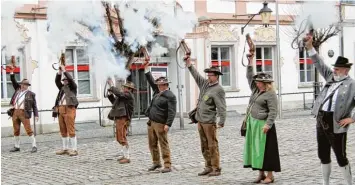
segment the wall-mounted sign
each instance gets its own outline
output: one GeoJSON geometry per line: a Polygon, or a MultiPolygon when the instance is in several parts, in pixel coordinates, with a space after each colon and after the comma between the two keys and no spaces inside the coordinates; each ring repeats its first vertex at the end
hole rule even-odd
{"type": "Polygon", "coordinates": [[[167,67],[151,67],[150,70],[152,75],[155,80],[158,78],[164,76],[162,77],[167,77],[167,73],[168,71],[167,67]]]}

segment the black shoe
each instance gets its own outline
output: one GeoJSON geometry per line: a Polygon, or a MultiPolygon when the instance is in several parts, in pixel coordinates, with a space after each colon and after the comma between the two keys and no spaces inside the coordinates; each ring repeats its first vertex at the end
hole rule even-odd
{"type": "Polygon", "coordinates": [[[32,147],[31,153],[36,153],[37,151],[37,147],[32,147]]]}
{"type": "Polygon", "coordinates": [[[11,152],[19,152],[20,150],[20,148],[14,147],[14,148],[9,151],[11,152]]]}
{"type": "Polygon", "coordinates": [[[165,167],[162,171],[161,169],[161,173],[166,173],[171,172],[171,168],[165,167]]]}
{"type": "Polygon", "coordinates": [[[207,175],[212,172],[212,168],[205,168],[204,171],[203,171],[199,173],[198,172],[198,176],[202,176],[207,175]]]}
{"type": "Polygon", "coordinates": [[[157,168],[161,168],[162,166],[159,164],[152,164],[154,165],[147,170],[149,171],[153,171],[157,169],[157,168]]]}

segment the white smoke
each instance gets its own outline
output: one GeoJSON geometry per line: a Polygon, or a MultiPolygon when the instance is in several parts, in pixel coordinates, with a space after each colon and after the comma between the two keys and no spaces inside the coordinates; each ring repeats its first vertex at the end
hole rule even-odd
{"type": "Polygon", "coordinates": [[[338,8],[336,5],[337,1],[316,1],[312,0],[314,1],[304,1],[303,5],[300,6],[300,10],[296,12],[298,13],[298,15],[295,21],[295,23],[298,28],[301,26],[302,22],[308,18],[309,18],[309,21],[313,24],[313,28],[316,29],[322,28],[326,28],[333,24],[337,23],[339,19],[338,8]]]}
{"type": "MultiPolygon", "coordinates": [[[[50,24],[48,36],[48,41],[49,47],[54,54],[61,52],[68,43],[77,39],[76,33],[78,30],[78,24],[73,24],[78,21],[83,23],[91,29],[92,33],[81,35],[87,40],[88,54],[95,58],[92,70],[99,78],[99,80],[104,80],[108,76],[112,76],[116,75],[120,78],[126,78],[129,72],[125,70],[127,59],[122,56],[115,56],[112,52],[112,38],[109,36],[105,19],[105,10],[100,1],[94,0],[90,1],[48,1],[47,17],[50,24]]],[[[123,20],[123,24],[126,31],[125,43],[129,45],[133,51],[137,51],[139,46],[144,46],[149,42],[154,41],[155,29],[148,19],[157,18],[164,34],[174,38],[174,39],[169,39],[169,43],[168,47],[175,48],[177,44],[172,44],[176,38],[183,39],[186,33],[191,32],[197,21],[196,15],[186,13],[181,10],[177,10],[175,17],[174,12],[174,5],[172,0],[159,0],[149,2],[143,1],[110,1],[112,6],[117,5],[120,11],[120,15],[123,20]]],[[[152,50],[152,54],[157,55],[166,53],[167,49],[158,44],[154,44],[152,50]]],[[[117,15],[113,12],[113,16],[117,15]]]]}
{"type": "Polygon", "coordinates": [[[159,57],[160,56],[163,54],[168,53],[168,49],[164,47],[163,48],[160,44],[156,43],[152,46],[151,56],[159,57]]]}
{"type": "Polygon", "coordinates": [[[23,45],[22,41],[23,37],[21,35],[20,31],[17,26],[14,17],[16,8],[18,8],[22,6],[23,1],[1,1],[1,48],[5,47],[6,56],[16,55],[18,53],[18,49],[23,45]]]}

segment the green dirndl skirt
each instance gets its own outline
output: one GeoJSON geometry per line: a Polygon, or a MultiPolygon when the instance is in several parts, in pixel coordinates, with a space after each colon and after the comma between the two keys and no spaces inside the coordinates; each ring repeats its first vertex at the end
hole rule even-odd
{"type": "Polygon", "coordinates": [[[249,115],[247,119],[247,125],[243,157],[244,165],[245,168],[252,168],[253,170],[272,171],[279,172],[281,171],[279,155],[278,147],[276,129],[274,124],[267,133],[263,133],[263,128],[267,120],[260,120],[256,119],[249,115]]]}

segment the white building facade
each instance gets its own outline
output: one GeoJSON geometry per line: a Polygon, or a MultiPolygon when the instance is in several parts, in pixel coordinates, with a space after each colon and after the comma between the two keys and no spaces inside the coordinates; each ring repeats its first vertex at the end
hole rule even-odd
{"type": "MultiPolygon", "coordinates": [[[[227,97],[249,96],[250,92],[245,75],[246,69],[241,62],[243,57],[246,64],[245,54],[249,52],[247,44],[244,54],[245,34],[249,33],[254,41],[256,46],[255,72],[269,72],[277,80],[275,15],[275,8],[274,3],[269,3],[269,7],[273,10],[270,26],[266,28],[261,26],[261,20],[258,15],[249,24],[242,35],[240,31],[249,19],[245,16],[234,18],[233,14],[253,14],[258,12],[262,6],[262,2],[234,1],[223,0],[209,1],[178,1],[184,10],[195,12],[200,19],[200,25],[186,35],[185,40],[191,50],[195,67],[204,75],[203,70],[211,65],[220,65],[224,75],[219,79],[226,92],[227,97]]],[[[17,56],[18,67],[15,71],[17,81],[25,78],[29,79],[32,85],[30,89],[36,93],[37,105],[40,110],[49,110],[53,107],[58,90],[54,82],[56,71],[52,69],[52,63],[58,62],[57,56],[51,56],[47,46],[48,41],[44,36],[47,30],[47,23],[45,10],[31,12],[31,8],[36,5],[26,5],[17,12],[16,19],[23,32],[23,39],[26,43],[21,55],[17,56]]],[[[282,93],[313,92],[314,73],[312,63],[307,59],[305,54],[291,48],[292,39],[282,30],[287,30],[291,23],[286,13],[281,10],[287,6],[293,6],[288,2],[280,3],[280,25],[281,89],[282,93]]],[[[85,48],[83,44],[73,42],[67,46],[66,57],[68,69],[73,75],[78,86],[79,108],[91,107],[110,106],[109,101],[104,98],[104,89],[105,81],[99,80],[96,74],[92,72],[93,61],[85,55],[85,48]]],[[[173,50],[166,56],[151,59],[151,70],[156,76],[167,75],[171,82],[170,87],[174,94],[178,97],[177,78],[181,78],[182,90],[182,110],[184,114],[193,109],[197,102],[198,89],[187,69],[181,68],[183,52],[180,53],[178,66],[173,50]],[[177,76],[177,69],[181,71],[177,76]]],[[[131,75],[128,79],[136,84],[137,88],[135,117],[144,117],[143,113],[149,104],[151,96],[150,89],[144,76],[144,70],[138,65],[134,66],[131,75]]],[[[11,84],[8,71],[2,68],[1,77],[1,112],[7,112],[9,102],[14,91],[11,84]]],[[[109,108],[103,109],[95,108],[91,109],[78,109],[76,118],[77,122],[84,122],[99,121],[100,115],[105,123],[109,108]]],[[[355,62],[355,38],[354,34],[355,28],[350,22],[344,29],[344,54],[351,62],[355,62]]],[[[37,133],[58,132],[58,119],[53,120],[51,111],[40,112],[40,118],[36,126],[37,133]]],[[[335,36],[321,46],[321,54],[329,65],[334,63],[339,53],[339,38],[335,36]],[[327,52],[331,49],[335,53],[333,58],[328,57],[327,52]]],[[[243,113],[249,98],[227,98],[228,110],[236,110],[243,113]]],[[[5,113],[1,117],[2,137],[12,135],[12,122],[5,113]]],[[[303,94],[282,96],[283,106],[290,106],[288,102],[302,102],[303,94]]],[[[355,20],[354,16],[349,12],[354,12],[355,6],[349,5],[345,8],[345,20],[351,22],[355,20]]],[[[305,95],[307,101],[311,101],[314,95],[310,93],[305,95]]],[[[2,64],[8,63],[6,55],[2,53],[2,64]]],[[[350,76],[354,77],[355,72],[352,68],[350,76]]]]}

